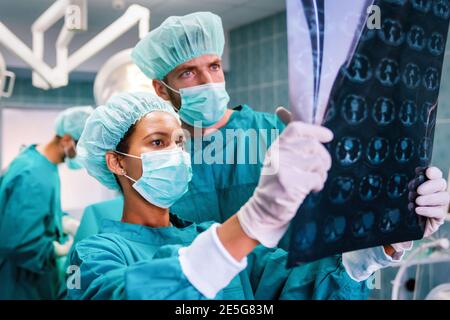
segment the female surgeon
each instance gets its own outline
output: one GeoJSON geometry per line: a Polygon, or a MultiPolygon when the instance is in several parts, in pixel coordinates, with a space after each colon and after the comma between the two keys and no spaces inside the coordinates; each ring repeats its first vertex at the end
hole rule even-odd
{"type": "Polygon", "coordinates": [[[287,252],[275,248],[303,200],[309,193],[322,190],[332,160],[323,144],[332,140],[332,134],[328,129],[299,122],[291,122],[267,152],[262,175],[254,194],[240,210],[222,224],[208,222],[196,224],[181,220],[167,209],[185,193],[192,174],[189,155],[182,148],[184,137],[179,118],[170,105],[156,96],[148,93],[118,94],[105,105],[98,107],[90,117],[77,147],[78,154],[88,172],[105,186],[122,191],[124,198],[122,221],[105,221],[100,234],[85,239],[77,244],[70,258],[71,264],[79,269],[70,280],[75,284],[68,292],[68,299],[319,299],[361,299],[367,297],[368,289],[364,280],[377,270],[402,258],[403,250],[390,254],[383,246],[329,257],[312,263],[286,270],[287,252]]]}

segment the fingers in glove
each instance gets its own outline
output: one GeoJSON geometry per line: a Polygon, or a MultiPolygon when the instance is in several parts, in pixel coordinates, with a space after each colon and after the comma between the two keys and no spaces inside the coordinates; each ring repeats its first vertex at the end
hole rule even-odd
{"type": "Polygon", "coordinates": [[[426,225],[425,227],[424,238],[426,238],[430,236],[434,233],[438,231],[440,226],[444,223],[444,219],[427,219],[426,225]]]}
{"type": "Polygon", "coordinates": [[[434,179],[441,179],[443,176],[443,174],[441,170],[436,167],[429,167],[426,171],[426,175],[429,179],[433,180],[434,179]]]}
{"type": "Polygon", "coordinates": [[[292,113],[284,107],[281,106],[277,108],[276,109],[275,111],[277,115],[284,124],[287,125],[292,121],[292,113]]]}
{"type": "Polygon", "coordinates": [[[430,218],[442,220],[445,219],[446,213],[445,207],[416,207],[415,212],[419,215],[430,218]]]}
{"type": "Polygon", "coordinates": [[[316,140],[309,140],[303,139],[302,147],[299,148],[299,153],[305,154],[309,154],[309,158],[313,161],[319,161],[319,159],[324,171],[328,171],[331,167],[332,163],[332,158],[328,150],[323,144],[316,140]]]}
{"type": "Polygon", "coordinates": [[[290,168],[294,169],[298,169],[300,173],[308,172],[309,173],[316,173],[324,177],[325,177],[328,171],[331,166],[331,161],[323,158],[317,155],[300,155],[294,159],[290,159],[290,161],[286,161],[287,165],[290,168]]]}
{"type": "Polygon", "coordinates": [[[320,192],[324,187],[327,176],[328,175],[323,176],[317,173],[313,173],[309,175],[308,179],[311,179],[311,191],[314,192],[320,192]]]}
{"type": "Polygon", "coordinates": [[[417,206],[430,206],[428,207],[437,206],[448,206],[450,198],[450,196],[446,191],[442,191],[437,193],[429,194],[417,197],[416,202],[417,206]]]}
{"type": "Polygon", "coordinates": [[[291,165],[301,166],[304,165],[309,166],[309,161],[316,162],[320,161],[319,163],[323,165],[323,170],[328,171],[331,167],[332,158],[327,149],[321,143],[316,140],[306,139],[300,139],[298,143],[293,143],[288,146],[285,144],[280,144],[279,149],[279,162],[282,166],[291,165]]]}
{"type": "Polygon", "coordinates": [[[439,178],[437,179],[429,180],[421,184],[417,189],[417,193],[420,195],[427,195],[439,192],[444,191],[447,189],[447,183],[444,178],[439,178]]]}
{"type": "Polygon", "coordinates": [[[322,126],[313,125],[297,121],[292,121],[286,128],[280,136],[286,139],[291,139],[308,138],[315,139],[322,143],[327,143],[333,140],[333,134],[331,130],[322,126]]]}

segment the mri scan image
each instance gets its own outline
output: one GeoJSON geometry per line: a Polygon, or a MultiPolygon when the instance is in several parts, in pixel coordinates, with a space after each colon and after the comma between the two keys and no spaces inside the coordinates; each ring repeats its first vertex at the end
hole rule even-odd
{"type": "Polygon", "coordinates": [[[334,140],[326,145],[334,161],[324,188],[321,192],[308,196],[293,220],[289,253],[289,266],[318,259],[343,252],[423,238],[424,220],[415,213],[415,191],[418,181],[425,181],[424,169],[429,165],[432,158],[434,132],[438,105],[438,98],[444,53],[449,25],[450,9],[448,0],[375,0],[383,13],[381,28],[376,30],[363,26],[361,35],[352,54],[340,69],[331,91],[329,101],[322,124],[334,132],[334,140]]]}

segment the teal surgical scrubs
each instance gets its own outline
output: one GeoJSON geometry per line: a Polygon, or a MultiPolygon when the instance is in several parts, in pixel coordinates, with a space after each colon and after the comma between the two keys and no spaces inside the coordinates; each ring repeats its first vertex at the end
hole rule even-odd
{"type": "Polygon", "coordinates": [[[98,233],[102,224],[104,219],[116,221],[120,221],[122,216],[123,208],[123,197],[119,195],[119,197],[109,200],[93,204],[85,208],[82,217],[81,221],[74,240],[74,244],[90,236],[98,233]]]}
{"type": "Polygon", "coordinates": [[[246,105],[242,105],[235,108],[227,124],[215,133],[198,138],[188,139],[188,150],[190,151],[193,174],[189,187],[189,191],[170,209],[182,218],[199,223],[206,221],[223,222],[238,211],[252,195],[258,183],[264,156],[268,148],[285,127],[276,114],[272,113],[257,112],[246,105]]]}
{"type": "MultiPolygon", "coordinates": [[[[213,223],[209,222],[198,224],[185,222],[175,216],[171,216],[172,227],[152,228],[139,225],[105,220],[100,234],[85,239],[78,243],[70,258],[71,264],[79,269],[69,281],[71,287],[68,291],[68,299],[206,299],[188,280],[182,272],[178,257],[178,251],[180,247],[189,245],[197,235],[206,230],[213,223]]],[[[248,256],[248,267],[235,277],[228,286],[219,292],[215,299],[365,299],[369,291],[365,282],[356,282],[350,278],[343,267],[340,255],[330,257],[291,269],[285,269],[287,254],[281,249],[269,249],[259,246],[248,256]]]]}
{"type": "MultiPolygon", "coordinates": [[[[218,133],[207,136],[200,139],[190,139],[188,146],[191,156],[193,175],[188,191],[172,208],[181,218],[199,223],[206,221],[212,221],[223,222],[239,210],[241,206],[247,202],[257,185],[265,152],[272,142],[284,128],[284,125],[275,114],[254,111],[247,104],[235,108],[226,126],[220,129],[218,133]],[[229,138],[220,141],[214,139],[219,135],[227,137],[227,129],[229,138]],[[257,145],[256,156],[254,150],[257,145]],[[231,133],[237,133],[233,137],[231,133]],[[256,136],[256,140],[252,138],[256,136]]],[[[74,244],[87,237],[98,233],[103,219],[119,221],[121,217],[123,206],[123,198],[119,197],[112,200],[94,204],[86,208],[74,241],[74,244]]]]}
{"type": "Polygon", "coordinates": [[[65,242],[62,231],[62,214],[60,199],[60,181],[57,166],[36,150],[36,145],[31,145],[23,150],[12,162],[0,180],[0,299],[57,299],[61,293],[62,280],[58,271],[56,258],[54,252],[53,241],[65,242]]]}

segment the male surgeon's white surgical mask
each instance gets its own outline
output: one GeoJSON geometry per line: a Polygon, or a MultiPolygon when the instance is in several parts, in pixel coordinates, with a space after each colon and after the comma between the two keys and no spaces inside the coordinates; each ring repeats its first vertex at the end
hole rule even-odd
{"type": "Polygon", "coordinates": [[[190,87],[180,89],[179,91],[172,88],[162,81],[161,81],[167,88],[177,93],[181,96],[181,106],[179,112],[178,112],[181,119],[186,123],[192,126],[206,128],[213,126],[224,116],[230,99],[225,87],[225,82],[215,83],[211,83],[190,87]]]}
{"type": "MultiPolygon", "coordinates": [[[[64,152],[65,156],[64,161],[69,169],[73,170],[77,170],[83,168],[83,166],[77,157],[78,156],[76,156],[72,158],[69,157],[69,149],[71,148],[64,148],[64,152]]],[[[72,139],[72,147],[75,151],[76,153],[76,147],[74,142],[72,139]]]]}

